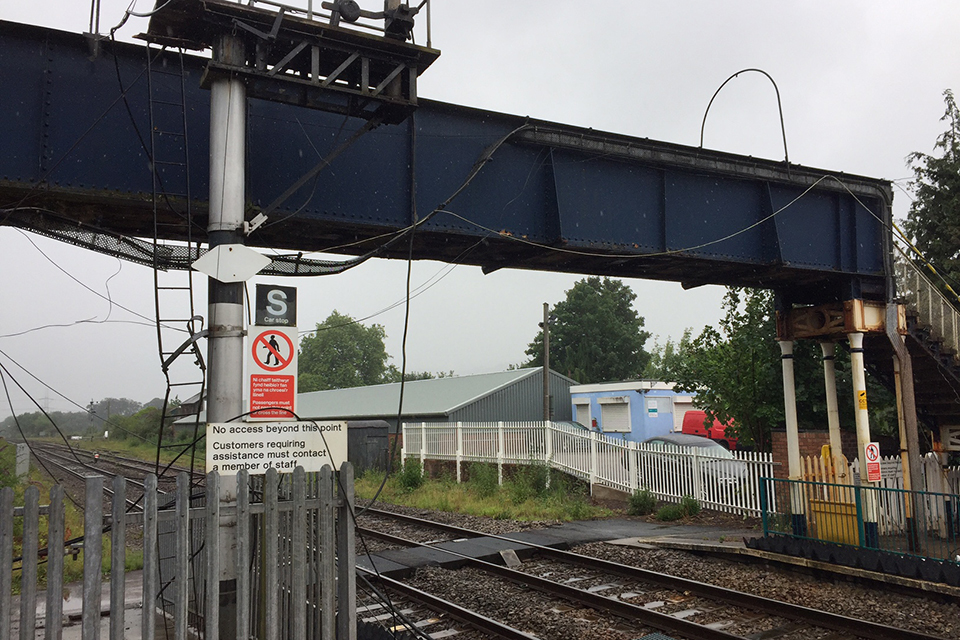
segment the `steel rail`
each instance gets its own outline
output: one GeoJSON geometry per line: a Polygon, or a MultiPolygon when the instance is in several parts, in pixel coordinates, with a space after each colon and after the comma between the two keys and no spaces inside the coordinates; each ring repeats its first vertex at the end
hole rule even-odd
{"type": "Polygon", "coordinates": [[[483,633],[507,640],[537,640],[536,636],[531,635],[448,601],[388,577],[378,574],[372,570],[357,566],[357,571],[373,576],[388,589],[394,591],[431,609],[444,612],[453,618],[483,633]]]}
{"type": "MultiPolygon", "coordinates": [[[[367,513],[396,519],[470,537],[488,537],[526,546],[537,550],[542,556],[590,568],[608,572],[627,578],[689,592],[700,597],[717,600],[768,614],[800,621],[817,626],[876,640],[943,640],[940,637],[845,616],[679,577],[615,563],[504,536],[489,534],[405,515],[368,508],[367,513]]],[[[430,548],[447,551],[431,545],[430,548]]]]}
{"type": "Polygon", "coordinates": [[[520,585],[548,593],[573,603],[585,605],[596,610],[604,611],[626,619],[638,622],[663,631],[678,633],[691,640],[747,640],[743,637],[625,602],[558,583],[499,565],[478,559],[446,549],[426,545],[397,536],[358,527],[358,533],[393,543],[408,546],[427,546],[463,559],[465,564],[487,572],[520,585]]]}

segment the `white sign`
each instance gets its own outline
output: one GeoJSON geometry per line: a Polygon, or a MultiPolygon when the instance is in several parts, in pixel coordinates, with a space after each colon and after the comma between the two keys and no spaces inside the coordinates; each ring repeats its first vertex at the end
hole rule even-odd
{"type": "Polygon", "coordinates": [[[647,399],[647,411],[648,417],[653,418],[658,418],[658,403],[656,399],[647,399]]]}
{"type": "Polygon", "coordinates": [[[233,475],[245,468],[250,474],[263,474],[272,466],[280,472],[291,472],[298,466],[302,466],[306,472],[317,472],[326,464],[337,470],[347,458],[347,422],[300,422],[248,423],[244,422],[214,423],[207,424],[206,447],[206,471],[217,471],[222,475],[233,475]]]}
{"type": "Polygon", "coordinates": [[[880,482],[882,478],[882,473],[880,459],[880,451],[879,444],[875,442],[871,442],[864,445],[864,453],[866,460],[867,482],[880,482]]]}
{"type": "Polygon", "coordinates": [[[264,329],[257,327],[250,335],[247,350],[247,391],[250,415],[244,418],[249,421],[264,420],[295,420],[297,390],[298,344],[298,332],[296,327],[275,327],[264,329]]]}

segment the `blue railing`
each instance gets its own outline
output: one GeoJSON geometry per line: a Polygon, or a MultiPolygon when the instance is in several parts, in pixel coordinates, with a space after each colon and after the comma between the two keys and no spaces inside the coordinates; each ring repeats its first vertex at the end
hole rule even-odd
{"type": "Polygon", "coordinates": [[[833,543],[944,561],[960,564],[960,496],[953,494],[903,490],[868,486],[763,478],[761,482],[760,495],[764,536],[787,536],[797,539],[833,543]]]}

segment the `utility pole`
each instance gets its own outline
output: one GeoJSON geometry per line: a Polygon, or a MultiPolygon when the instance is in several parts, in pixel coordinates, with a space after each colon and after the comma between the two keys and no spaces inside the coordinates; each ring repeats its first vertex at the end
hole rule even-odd
{"type": "MultiPolygon", "coordinates": [[[[246,87],[238,78],[218,77],[211,84],[210,165],[210,184],[208,235],[210,251],[221,245],[244,244],[242,230],[245,202],[245,165],[246,87]]],[[[208,293],[208,315],[210,319],[208,343],[207,423],[226,423],[242,414],[244,307],[242,282],[224,283],[210,277],[208,293]]],[[[220,638],[234,638],[236,618],[236,520],[221,518],[219,529],[220,541],[220,638]]],[[[245,62],[243,41],[236,36],[225,34],[219,37],[213,52],[213,61],[241,67],[245,62]]],[[[222,507],[235,503],[237,494],[236,476],[224,475],[220,481],[220,501],[222,507]]]]}
{"type": "Polygon", "coordinates": [[[549,319],[549,303],[543,303],[543,320],[540,324],[543,331],[543,343],[544,347],[543,368],[543,418],[544,422],[550,421],[551,417],[550,386],[550,374],[549,319]]]}

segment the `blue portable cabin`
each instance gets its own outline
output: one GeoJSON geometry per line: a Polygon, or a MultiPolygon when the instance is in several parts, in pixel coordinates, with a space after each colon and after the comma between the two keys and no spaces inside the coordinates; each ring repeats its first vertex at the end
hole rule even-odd
{"type": "Polygon", "coordinates": [[[651,437],[681,430],[684,413],[693,407],[694,393],[675,391],[673,383],[649,380],[631,381],[576,385],[570,387],[572,411],[575,420],[590,429],[611,436],[639,442],[651,437]]]}

